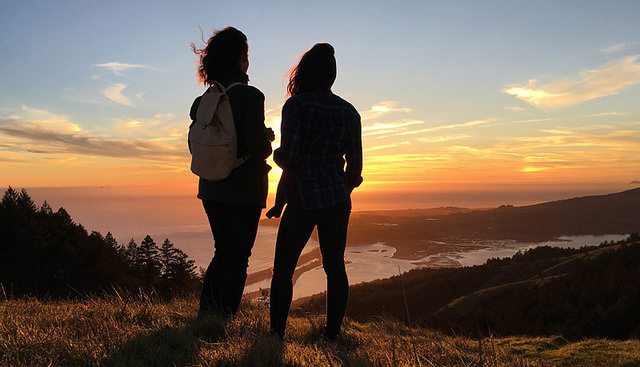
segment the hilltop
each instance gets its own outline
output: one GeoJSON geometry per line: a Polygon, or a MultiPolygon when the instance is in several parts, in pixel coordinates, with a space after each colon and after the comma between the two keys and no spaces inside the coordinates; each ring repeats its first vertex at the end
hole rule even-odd
{"type": "Polygon", "coordinates": [[[572,342],[560,337],[530,338],[522,337],[469,339],[461,336],[449,336],[434,330],[404,326],[397,322],[381,320],[363,323],[347,319],[344,327],[344,332],[334,344],[320,341],[324,318],[313,315],[290,318],[288,332],[284,344],[268,335],[268,309],[262,304],[243,304],[239,316],[230,320],[215,317],[205,320],[196,319],[197,300],[193,298],[179,298],[166,303],[142,296],[130,297],[123,296],[110,298],[44,302],[30,299],[0,301],[0,366],[259,366],[514,366],[582,366],[637,366],[640,360],[640,344],[637,340],[619,341],[588,339],[572,342]]]}
{"type": "MultiPolygon", "coordinates": [[[[568,338],[599,337],[623,339],[640,337],[640,281],[640,236],[633,234],[627,240],[576,249],[538,247],[506,259],[491,259],[481,266],[439,269],[419,269],[397,276],[351,287],[347,315],[361,321],[374,319],[382,315],[414,325],[436,328],[446,332],[477,336],[490,335],[562,335],[568,338]]],[[[303,312],[320,312],[324,306],[324,294],[297,301],[297,308],[303,312]]]]}
{"type": "Polygon", "coordinates": [[[471,244],[489,240],[513,240],[523,242],[538,242],[552,240],[562,236],[583,235],[629,234],[640,230],[640,188],[614,194],[580,197],[520,207],[505,205],[492,209],[475,210],[456,208],[444,208],[427,210],[387,211],[355,213],[350,222],[348,244],[352,246],[382,242],[397,249],[394,257],[415,259],[447,251],[449,246],[461,244],[471,244]]]}

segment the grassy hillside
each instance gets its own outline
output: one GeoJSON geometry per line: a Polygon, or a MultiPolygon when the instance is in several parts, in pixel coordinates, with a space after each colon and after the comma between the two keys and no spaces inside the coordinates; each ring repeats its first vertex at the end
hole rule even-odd
{"type": "Polygon", "coordinates": [[[256,366],[512,366],[640,366],[640,341],[618,341],[587,339],[572,343],[560,337],[536,338],[519,337],[471,339],[443,334],[429,329],[409,328],[395,322],[382,320],[364,323],[347,320],[344,333],[335,344],[318,341],[324,320],[318,316],[295,317],[291,319],[285,343],[281,343],[268,335],[268,309],[262,305],[244,305],[241,314],[233,320],[214,318],[204,321],[195,320],[197,300],[193,299],[180,299],[162,303],[136,298],[111,298],[80,301],[65,301],[11,300],[0,302],[0,366],[233,366],[237,365],[256,366]]]}
{"type": "MultiPolygon", "coordinates": [[[[640,336],[640,282],[640,238],[636,233],[625,241],[582,249],[568,249],[545,247],[536,248],[507,259],[492,259],[482,266],[448,269],[419,269],[394,277],[351,287],[347,316],[363,321],[383,315],[411,324],[417,324],[455,333],[477,336],[492,333],[499,335],[561,335],[574,339],[590,336],[623,339],[640,336]]],[[[320,312],[324,306],[324,294],[297,301],[297,308],[304,312],[320,312]]]]}

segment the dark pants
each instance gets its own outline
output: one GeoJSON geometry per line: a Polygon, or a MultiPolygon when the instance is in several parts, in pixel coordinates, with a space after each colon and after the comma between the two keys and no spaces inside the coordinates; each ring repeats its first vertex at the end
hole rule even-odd
{"type": "Polygon", "coordinates": [[[344,260],[348,222],[351,210],[351,200],[347,200],[331,207],[317,210],[302,210],[290,205],[286,207],[279,227],[276,245],[273,275],[271,285],[270,311],[271,319],[271,331],[283,338],[289,310],[292,301],[293,285],[292,280],[298,259],[313,230],[317,226],[323,265],[327,278],[327,319],[325,333],[332,338],[339,333],[345,312],[348,298],[349,287],[344,260]]]}
{"type": "Polygon", "coordinates": [[[203,205],[207,215],[214,239],[214,255],[205,274],[200,302],[200,309],[199,316],[214,312],[226,314],[236,314],[243,292],[247,275],[248,260],[256,237],[258,224],[262,208],[258,206],[246,206],[232,205],[203,200],[203,205]]]}

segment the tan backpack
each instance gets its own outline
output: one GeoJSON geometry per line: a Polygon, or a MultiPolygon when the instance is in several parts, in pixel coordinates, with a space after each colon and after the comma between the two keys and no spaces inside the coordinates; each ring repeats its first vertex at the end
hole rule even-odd
{"type": "Polygon", "coordinates": [[[238,158],[236,130],[230,103],[226,91],[242,83],[234,83],[225,88],[219,83],[215,81],[202,96],[196,114],[196,119],[189,129],[189,140],[192,157],[191,164],[191,171],[198,176],[206,180],[214,182],[227,178],[233,169],[247,160],[243,157],[238,158]]]}

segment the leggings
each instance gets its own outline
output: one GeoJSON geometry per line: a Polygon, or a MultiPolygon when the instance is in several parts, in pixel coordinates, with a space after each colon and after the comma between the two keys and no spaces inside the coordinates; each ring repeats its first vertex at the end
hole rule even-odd
{"type": "Polygon", "coordinates": [[[345,269],[344,259],[348,222],[351,210],[351,201],[348,199],[330,207],[314,210],[303,210],[291,205],[286,206],[279,228],[277,237],[270,300],[271,331],[283,338],[288,314],[292,299],[293,287],[292,280],[298,259],[314,228],[317,227],[323,267],[327,277],[327,318],[325,332],[327,336],[333,337],[339,334],[346,308],[349,290],[348,278],[345,269]]]}

